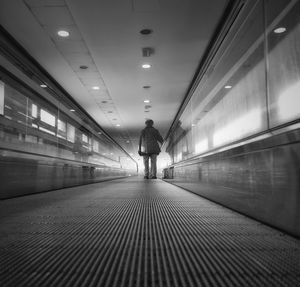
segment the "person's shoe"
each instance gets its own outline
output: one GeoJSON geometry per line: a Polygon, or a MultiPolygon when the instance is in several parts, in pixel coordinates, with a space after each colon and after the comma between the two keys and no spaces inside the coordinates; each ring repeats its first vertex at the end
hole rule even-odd
{"type": "Polygon", "coordinates": [[[148,176],[144,176],[144,179],[149,179],[149,177],[148,176]]]}

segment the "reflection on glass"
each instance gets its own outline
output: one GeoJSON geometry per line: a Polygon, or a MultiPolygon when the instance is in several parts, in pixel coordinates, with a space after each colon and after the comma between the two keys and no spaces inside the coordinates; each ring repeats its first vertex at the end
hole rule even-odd
{"type": "Polygon", "coordinates": [[[209,140],[205,139],[201,141],[197,143],[196,142],[195,149],[196,154],[199,154],[204,152],[208,150],[208,141],[209,140]]]}
{"type": "Polygon", "coordinates": [[[99,142],[96,140],[94,140],[93,143],[93,151],[98,153],[99,151],[99,142]]]}
{"type": "Polygon", "coordinates": [[[54,134],[56,133],[48,129],[41,127],[39,127],[39,130],[43,131],[52,135],[56,135],[54,134]]]}
{"type": "Polygon", "coordinates": [[[4,113],[4,82],[0,81],[0,115],[3,115],[4,113]]]}
{"type": "Polygon", "coordinates": [[[300,82],[297,83],[293,85],[292,85],[285,90],[279,97],[277,105],[278,105],[278,112],[280,120],[285,121],[287,121],[296,118],[300,116],[300,82]]]}
{"type": "Polygon", "coordinates": [[[182,159],[182,152],[179,152],[177,155],[177,161],[181,161],[182,159]]]}
{"type": "Polygon", "coordinates": [[[38,112],[37,105],[33,104],[32,105],[31,113],[32,117],[37,118],[38,116],[38,112]]]}
{"type": "Polygon", "coordinates": [[[55,116],[44,110],[42,108],[40,112],[41,121],[43,121],[43,122],[48,124],[54,127],[55,125],[55,120],[56,120],[55,116]]]}
{"type": "Polygon", "coordinates": [[[75,139],[75,127],[68,123],[67,126],[67,140],[73,143],[74,143],[75,139]]]}
{"type": "Polygon", "coordinates": [[[83,134],[82,135],[82,141],[86,143],[88,143],[88,139],[87,135],[83,134]]]}
{"type": "Polygon", "coordinates": [[[60,120],[58,120],[58,130],[64,132],[66,132],[66,123],[60,120]]]}
{"type": "Polygon", "coordinates": [[[221,129],[216,131],[213,137],[213,143],[214,147],[216,147],[227,143],[232,142],[237,139],[244,137],[260,129],[262,123],[261,120],[261,111],[258,109],[254,109],[246,114],[241,116],[230,123],[221,129]]]}
{"type": "Polygon", "coordinates": [[[135,169],[135,163],[131,160],[126,160],[121,167],[120,156],[124,156],[124,152],[119,149],[109,138],[102,136],[99,140],[98,135],[99,130],[92,125],[80,125],[74,118],[70,117],[56,106],[51,104],[43,99],[43,97],[32,93],[13,79],[4,74],[0,71],[0,76],[5,77],[5,81],[0,82],[4,96],[4,103],[0,98],[0,104],[3,102],[4,112],[4,116],[0,118],[0,147],[3,149],[12,149],[44,156],[58,157],[62,159],[79,161],[83,163],[92,163],[116,168],[135,169]],[[104,157],[101,153],[105,153],[104,157]]]}
{"type": "Polygon", "coordinates": [[[266,16],[271,26],[268,35],[268,56],[267,54],[269,69],[268,68],[269,101],[270,105],[269,109],[270,121],[270,127],[275,127],[293,120],[299,119],[300,113],[300,54],[299,50],[300,44],[300,1],[280,1],[269,1],[266,11],[266,16]]]}

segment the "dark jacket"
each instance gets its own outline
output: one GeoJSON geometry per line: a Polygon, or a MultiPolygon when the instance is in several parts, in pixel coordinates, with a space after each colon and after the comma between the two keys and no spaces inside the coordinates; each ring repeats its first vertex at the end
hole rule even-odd
{"type": "Polygon", "coordinates": [[[158,130],[153,127],[145,127],[141,132],[140,138],[139,147],[141,150],[143,152],[147,154],[159,154],[161,150],[158,144],[158,142],[163,143],[163,139],[158,130]]]}

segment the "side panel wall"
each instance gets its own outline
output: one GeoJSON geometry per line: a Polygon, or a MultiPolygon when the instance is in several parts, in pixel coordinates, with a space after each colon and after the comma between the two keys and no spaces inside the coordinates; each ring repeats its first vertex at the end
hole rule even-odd
{"type": "Polygon", "coordinates": [[[69,163],[57,162],[41,158],[40,160],[8,157],[0,157],[0,180],[1,184],[0,193],[0,199],[10,198],[12,197],[40,192],[80,185],[102,181],[127,176],[129,175],[128,171],[116,168],[108,167],[98,167],[91,165],[82,165],[74,163],[69,163]]]}
{"type": "MultiPolygon", "coordinates": [[[[217,154],[171,167],[173,171],[173,179],[165,179],[168,181],[226,206],[295,235],[300,237],[300,141],[300,130],[290,132],[258,142],[250,144],[217,154]]],[[[172,171],[166,169],[165,176],[168,178],[172,171]]]]}

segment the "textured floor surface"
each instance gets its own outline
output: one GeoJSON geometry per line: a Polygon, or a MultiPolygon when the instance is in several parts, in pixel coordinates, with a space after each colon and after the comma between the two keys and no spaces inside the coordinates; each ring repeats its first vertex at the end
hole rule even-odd
{"type": "Polygon", "coordinates": [[[159,180],[150,180],[146,181],[136,178],[125,180],[117,180],[7,200],[0,201],[0,286],[73,286],[231,286],[300,286],[300,241],[266,226],[179,188],[159,180]]]}

